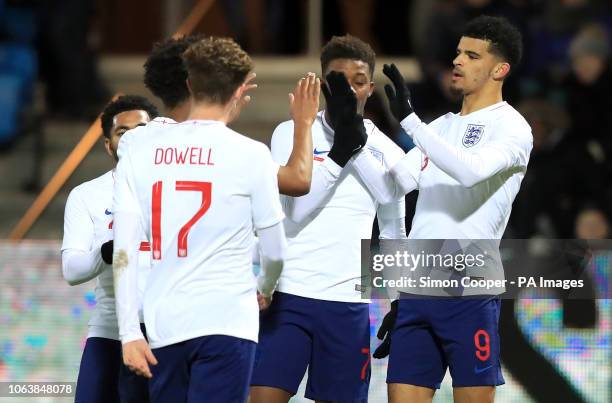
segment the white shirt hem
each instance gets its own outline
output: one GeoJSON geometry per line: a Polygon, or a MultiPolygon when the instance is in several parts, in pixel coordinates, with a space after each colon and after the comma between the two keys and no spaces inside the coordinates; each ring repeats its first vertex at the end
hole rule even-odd
{"type": "Polygon", "coordinates": [[[89,325],[87,338],[96,337],[110,339],[114,340],[119,341],[118,328],[98,326],[96,325],[89,325]]]}
{"type": "Polygon", "coordinates": [[[150,340],[150,348],[155,349],[165,347],[170,345],[197,338],[206,336],[219,335],[224,335],[238,338],[252,341],[256,343],[258,342],[258,330],[253,336],[252,332],[239,332],[225,328],[219,328],[217,329],[198,330],[189,333],[160,340],[155,342],[150,340]]]}
{"type": "Polygon", "coordinates": [[[338,302],[355,303],[369,303],[372,301],[369,299],[362,298],[359,296],[353,296],[343,295],[341,296],[336,293],[333,294],[329,293],[318,292],[305,290],[291,287],[292,286],[282,286],[284,287],[279,287],[278,291],[284,293],[290,294],[306,298],[309,298],[318,300],[338,302]]]}

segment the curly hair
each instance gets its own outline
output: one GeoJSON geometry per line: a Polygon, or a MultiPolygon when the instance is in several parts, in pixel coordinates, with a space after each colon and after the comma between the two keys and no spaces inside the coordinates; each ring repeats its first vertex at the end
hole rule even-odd
{"type": "Polygon", "coordinates": [[[471,38],[479,39],[490,42],[488,50],[492,54],[496,55],[514,67],[520,63],[523,51],[522,36],[519,30],[506,19],[502,17],[495,17],[483,15],[469,21],[463,32],[463,36],[471,38]]]}
{"type": "Polygon", "coordinates": [[[204,37],[201,35],[189,35],[177,39],[171,38],[154,44],[153,48],[144,65],[144,84],[155,96],[161,99],[164,105],[168,108],[173,108],[185,101],[189,98],[189,92],[186,84],[187,74],[183,61],[182,55],[189,46],[204,37]]]}
{"type": "Polygon", "coordinates": [[[348,59],[362,61],[368,64],[370,71],[370,77],[373,77],[375,66],[375,53],[369,45],[357,37],[348,34],[343,36],[333,36],[331,40],[323,47],[320,58],[322,73],[325,74],[328,66],[332,60],[339,59],[348,59]]]}
{"type": "Polygon", "coordinates": [[[206,101],[219,104],[224,104],[228,102],[235,91],[244,81],[247,75],[253,68],[252,60],[246,52],[233,40],[229,38],[209,37],[192,44],[183,55],[193,96],[198,101],[206,101]]]}
{"type": "Polygon", "coordinates": [[[158,110],[152,103],[142,96],[132,95],[119,96],[116,100],[110,102],[103,111],[101,117],[101,123],[103,134],[106,138],[110,138],[113,124],[113,120],[115,116],[123,112],[137,110],[142,110],[146,112],[151,120],[159,116],[158,110]]]}

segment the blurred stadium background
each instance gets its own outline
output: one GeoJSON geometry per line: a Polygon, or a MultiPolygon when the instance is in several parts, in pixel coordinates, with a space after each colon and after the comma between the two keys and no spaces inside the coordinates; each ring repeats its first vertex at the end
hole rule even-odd
{"type": "MultiPolygon", "coordinates": [[[[288,118],[287,95],[298,77],[308,71],[319,72],[318,51],[333,34],[351,33],[371,43],[378,55],[375,83],[385,83],[379,67],[393,60],[412,83],[415,108],[425,120],[460,108],[447,90],[451,63],[463,23],[477,14],[504,15],[520,27],[524,35],[524,61],[504,87],[505,98],[522,112],[533,126],[534,146],[529,168],[513,210],[506,238],[610,238],[610,216],[612,204],[612,136],[610,42],[612,31],[612,6],[608,0],[137,0],[0,0],[0,240],[0,290],[0,381],[75,381],[86,334],[87,322],[94,305],[93,282],[72,288],[62,280],[59,257],[64,204],[70,189],[111,169],[112,163],[99,140],[72,174],[57,182],[59,191],[38,199],[41,214],[23,222],[26,213],[114,92],[144,95],[160,105],[142,85],[142,65],[153,42],[169,37],[181,27],[194,32],[235,37],[254,57],[259,86],[251,103],[234,125],[236,129],[268,144],[274,125],[288,118]]],[[[611,301],[596,299],[594,320],[567,320],[567,307],[559,300],[526,300],[506,301],[502,329],[513,342],[506,354],[517,357],[505,371],[507,385],[498,389],[498,402],[610,402],[612,381],[610,337],[611,301]]],[[[406,149],[412,145],[401,143],[400,129],[384,110],[384,98],[377,94],[368,103],[366,113],[384,132],[406,149]]],[[[373,362],[370,402],[385,402],[385,360],[373,362]]],[[[592,264],[602,280],[598,287],[610,287],[610,259],[602,258],[592,264]]],[[[372,334],[387,310],[387,302],[377,301],[371,306],[372,334]]],[[[452,401],[452,391],[447,378],[435,402],[452,401]]],[[[408,196],[408,228],[416,195],[408,196]]],[[[18,401],[71,401],[67,399],[36,399],[18,401]]]]}

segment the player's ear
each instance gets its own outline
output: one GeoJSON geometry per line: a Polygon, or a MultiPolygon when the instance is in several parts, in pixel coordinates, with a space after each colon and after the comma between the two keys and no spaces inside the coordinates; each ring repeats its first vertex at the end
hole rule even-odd
{"type": "Polygon", "coordinates": [[[372,95],[375,89],[375,84],[372,80],[370,83],[368,94],[368,98],[372,95]]]}
{"type": "Polygon", "coordinates": [[[186,85],[188,89],[190,95],[193,96],[193,93],[191,85],[189,80],[187,77],[186,81],[186,85]]]}
{"type": "Polygon", "coordinates": [[[242,94],[244,90],[244,84],[243,84],[239,86],[238,86],[234,92],[232,96],[232,99],[236,100],[240,100],[242,98],[242,94]]]}
{"type": "Polygon", "coordinates": [[[509,73],[510,71],[510,64],[506,62],[501,62],[497,64],[493,70],[492,77],[495,81],[500,81],[505,79],[509,73]]]}
{"type": "Polygon", "coordinates": [[[104,143],[105,149],[108,155],[114,158],[114,153],[112,152],[110,139],[109,138],[105,136],[104,139],[104,143]]]}

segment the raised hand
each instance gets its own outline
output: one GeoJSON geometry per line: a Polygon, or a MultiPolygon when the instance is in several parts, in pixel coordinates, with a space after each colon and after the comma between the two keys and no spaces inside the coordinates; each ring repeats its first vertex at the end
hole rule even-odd
{"type": "Polygon", "coordinates": [[[250,82],[255,79],[257,73],[251,72],[247,76],[243,84],[239,88],[231,110],[229,114],[228,123],[238,118],[242,109],[250,102],[251,98],[247,93],[258,87],[258,85],[250,82]]]}
{"type": "Polygon", "coordinates": [[[306,77],[299,80],[293,92],[289,94],[290,113],[295,125],[304,124],[311,126],[316,118],[319,107],[319,102],[321,87],[320,79],[313,73],[309,72],[306,77]]]}
{"type": "Polygon", "coordinates": [[[344,74],[336,71],[331,71],[326,77],[326,85],[322,85],[322,91],[326,101],[326,109],[330,118],[332,127],[335,129],[339,120],[351,120],[357,113],[357,100],[354,92],[344,74]]]}
{"type": "Polygon", "coordinates": [[[415,111],[412,106],[410,91],[402,75],[394,64],[388,65],[386,63],[383,67],[383,73],[390,79],[393,84],[393,87],[387,83],[384,88],[389,101],[391,111],[395,118],[400,122],[415,111]]]}

